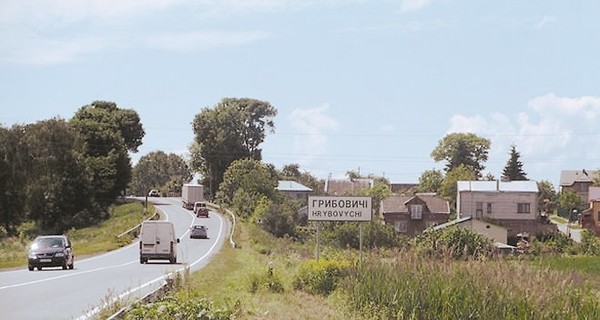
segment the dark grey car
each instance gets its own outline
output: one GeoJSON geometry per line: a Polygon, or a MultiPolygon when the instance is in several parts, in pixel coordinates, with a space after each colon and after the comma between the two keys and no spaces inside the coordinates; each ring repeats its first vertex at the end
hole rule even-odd
{"type": "Polygon", "coordinates": [[[62,267],[62,269],[74,269],[74,258],[73,249],[69,238],[65,235],[48,235],[46,236],[39,236],[35,238],[29,246],[28,257],[28,269],[32,272],[36,267],[39,271],[44,267],[62,267]]]}

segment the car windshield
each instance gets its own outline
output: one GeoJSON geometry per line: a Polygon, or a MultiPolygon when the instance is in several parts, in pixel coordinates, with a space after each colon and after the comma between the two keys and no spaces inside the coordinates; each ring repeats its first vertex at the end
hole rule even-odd
{"type": "Polygon", "coordinates": [[[32,249],[36,249],[41,248],[39,249],[48,248],[57,248],[64,247],[64,240],[61,238],[38,238],[32,245],[32,249]]]}

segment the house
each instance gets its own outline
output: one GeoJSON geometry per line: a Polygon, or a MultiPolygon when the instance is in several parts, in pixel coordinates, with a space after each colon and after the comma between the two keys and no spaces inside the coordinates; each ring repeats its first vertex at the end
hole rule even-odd
{"type": "Polygon", "coordinates": [[[293,199],[306,200],[308,196],[312,191],[312,189],[294,181],[284,180],[279,180],[276,189],[282,193],[293,199]]]}
{"type": "Polygon", "coordinates": [[[461,218],[452,220],[440,225],[434,226],[431,230],[439,230],[454,226],[465,229],[468,229],[472,231],[483,235],[493,240],[497,245],[502,244],[506,244],[508,237],[508,232],[507,228],[494,224],[490,222],[468,216],[461,218]]]}
{"type": "Polygon", "coordinates": [[[361,178],[357,179],[327,179],[325,182],[325,186],[324,191],[327,195],[334,196],[339,196],[352,194],[354,191],[364,189],[369,189],[373,187],[374,181],[373,179],[364,179],[361,178]]]}
{"type": "Polygon", "coordinates": [[[589,229],[594,232],[596,236],[600,236],[600,187],[589,187],[588,192],[588,197],[587,202],[590,207],[583,211],[581,216],[579,218],[579,222],[583,228],[589,229]]]}
{"type": "Polygon", "coordinates": [[[385,223],[394,226],[395,230],[400,233],[409,236],[414,236],[422,232],[429,227],[444,223],[448,221],[450,212],[450,207],[448,202],[441,197],[433,193],[418,193],[412,196],[403,196],[395,195],[383,200],[380,207],[380,216],[385,223]]]}
{"type": "Polygon", "coordinates": [[[527,232],[532,235],[545,231],[556,231],[556,225],[549,224],[542,220],[538,211],[538,191],[537,181],[457,181],[457,210],[458,218],[471,217],[477,219],[488,220],[507,228],[509,238],[516,238],[518,233],[527,232]]]}
{"type": "Polygon", "coordinates": [[[561,171],[560,182],[560,191],[568,190],[572,190],[580,196],[582,203],[588,203],[588,189],[594,184],[594,180],[600,178],[598,170],[565,170],[561,171]]]}

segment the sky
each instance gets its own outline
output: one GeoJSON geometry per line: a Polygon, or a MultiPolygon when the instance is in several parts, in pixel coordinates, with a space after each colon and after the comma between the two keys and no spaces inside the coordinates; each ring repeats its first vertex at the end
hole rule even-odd
{"type": "Polygon", "coordinates": [[[202,109],[214,107],[222,98],[252,98],[268,102],[276,108],[275,133],[269,133],[261,146],[264,161],[280,169],[287,164],[298,164],[300,169],[320,178],[344,178],[347,171],[383,176],[394,183],[416,183],[423,171],[443,168],[445,163],[432,161],[431,152],[442,138],[451,132],[471,132],[492,141],[484,171],[499,178],[514,144],[529,179],[551,181],[557,189],[561,170],[600,169],[599,123],[600,117],[600,1],[592,0],[319,0],[117,0],[0,0],[0,125],[28,124],[53,118],[70,119],[79,108],[98,100],[115,102],[120,108],[135,109],[139,114],[146,133],[138,153],[131,155],[134,164],[144,154],[159,150],[186,156],[194,137],[191,122],[202,109]]]}

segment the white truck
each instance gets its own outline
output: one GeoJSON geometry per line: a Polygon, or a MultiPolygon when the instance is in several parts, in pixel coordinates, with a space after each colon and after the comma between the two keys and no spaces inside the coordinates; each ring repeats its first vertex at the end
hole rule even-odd
{"type": "Polygon", "coordinates": [[[204,202],[204,190],[202,185],[198,184],[183,184],[182,189],[182,206],[188,210],[192,210],[196,202],[204,202]]]}
{"type": "Polygon", "coordinates": [[[139,248],[140,246],[140,263],[142,264],[146,263],[151,259],[156,259],[169,260],[170,263],[177,263],[177,245],[180,241],[176,236],[173,223],[169,221],[163,221],[149,220],[143,222],[141,226],[139,248]]]}

